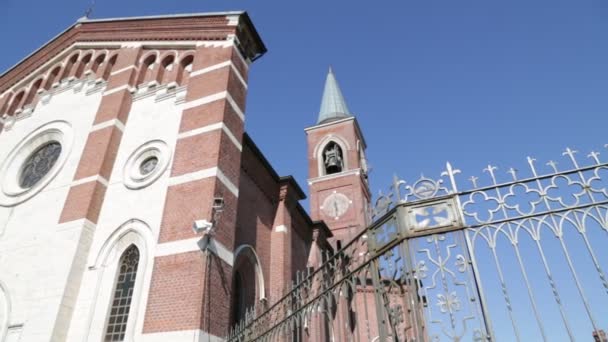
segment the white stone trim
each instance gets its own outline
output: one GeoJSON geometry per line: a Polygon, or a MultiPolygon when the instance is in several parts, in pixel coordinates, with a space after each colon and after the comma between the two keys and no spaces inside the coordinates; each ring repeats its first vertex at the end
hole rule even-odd
{"type": "Polygon", "coordinates": [[[217,100],[223,99],[227,97],[227,91],[223,91],[218,93],[210,95],[194,100],[189,101],[184,103],[182,109],[185,110],[193,108],[202,105],[213,102],[217,100]]]}
{"type": "Polygon", "coordinates": [[[94,229],[97,225],[89,220],[85,218],[81,219],[70,221],[57,224],[55,230],[58,231],[68,230],[74,228],[80,228],[84,227],[91,230],[94,229]]]}
{"type": "Polygon", "coordinates": [[[228,66],[232,64],[233,63],[229,60],[213,65],[194,71],[190,73],[190,77],[194,77],[197,76],[228,66]]]}
{"type": "Polygon", "coordinates": [[[216,176],[217,172],[217,167],[214,167],[206,169],[197,171],[169,178],[168,183],[169,186],[173,186],[199,180],[216,176]]]}
{"type": "Polygon", "coordinates": [[[248,86],[248,85],[242,76],[239,71],[231,60],[229,60],[197,70],[190,73],[190,77],[193,77],[205,74],[206,73],[223,68],[227,66],[230,66],[231,68],[235,73],[237,77],[242,84],[247,90],[248,86]]]}
{"type": "Polygon", "coordinates": [[[224,132],[237,148],[240,151],[242,151],[242,145],[230,130],[223,122],[218,122],[220,123],[216,123],[198,128],[189,131],[183,132],[178,135],[178,139],[182,139],[190,137],[209,132],[220,129],[224,132]]]}
{"type": "Polygon", "coordinates": [[[200,237],[193,238],[163,243],[157,244],[155,252],[155,257],[159,257],[172,255],[185,253],[195,251],[201,251],[198,243],[201,239],[200,237]]]}
{"type": "Polygon", "coordinates": [[[217,177],[228,189],[234,196],[238,198],[239,194],[239,189],[224,175],[222,171],[218,168],[217,171],[217,177]]]}
{"type": "Polygon", "coordinates": [[[222,129],[233,143],[237,148],[240,151],[242,151],[242,146],[241,144],[231,131],[229,129],[226,125],[222,124],[222,129]]]}
{"type": "Polygon", "coordinates": [[[77,180],[72,182],[71,185],[72,187],[91,182],[98,182],[105,186],[106,187],[108,187],[109,183],[107,179],[106,179],[100,175],[94,175],[96,176],[92,176],[80,179],[77,180]]]}
{"type": "Polygon", "coordinates": [[[216,167],[206,169],[197,171],[169,178],[168,183],[169,186],[173,186],[195,181],[199,180],[213,177],[217,177],[228,189],[232,193],[237,197],[239,192],[238,188],[216,167]]]}
{"type": "Polygon", "coordinates": [[[243,122],[245,118],[245,116],[243,112],[235,101],[229,93],[227,93],[226,99],[232,107],[233,109],[236,113],[241,119],[243,122]]]}
{"type": "Polygon", "coordinates": [[[353,175],[360,175],[361,173],[361,169],[357,168],[358,169],[354,169],[338,173],[336,173],[319,177],[308,179],[308,184],[311,185],[318,182],[323,181],[330,179],[336,178],[353,175]]]}
{"type": "MultiPolygon", "coordinates": [[[[163,243],[157,245],[155,255],[156,257],[160,257],[173,255],[187,253],[195,251],[201,251],[200,242],[202,240],[202,236],[198,236],[193,238],[163,243]]],[[[233,266],[235,258],[232,252],[222,244],[212,237],[206,247],[229,265],[233,266]]]]}
{"type": "Polygon", "coordinates": [[[112,119],[101,123],[95,124],[97,125],[92,126],[91,131],[92,132],[104,129],[113,126],[117,127],[123,133],[125,129],[125,125],[118,119],[112,119]]]}
{"type": "Polygon", "coordinates": [[[177,139],[182,139],[190,137],[209,132],[220,129],[225,125],[221,122],[217,122],[219,123],[216,123],[201,127],[189,131],[183,132],[178,134],[177,139]]]}
{"type": "Polygon", "coordinates": [[[198,330],[184,330],[165,332],[151,333],[142,335],[142,342],[165,342],[169,341],[174,342],[224,342],[225,339],[210,334],[204,331],[196,329],[198,330]]]}
{"type": "Polygon", "coordinates": [[[110,76],[114,76],[123,72],[127,71],[131,69],[136,69],[136,67],[135,65],[132,65],[125,67],[121,69],[111,72],[110,76]]]}
{"type": "Polygon", "coordinates": [[[122,85],[112,89],[104,91],[105,92],[101,95],[103,96],[107,96],[123,90],[127,90],[132,93],[136,91],[136,89],[132,87],[127,84],[128,85],[122,85]]]}
{"type": "Polygon", "coordinates": [[[232,267],[234,264],[234,254],[225,246],[214,238],[211,238],[207,247],[211,251],[230,266],[232,267]]]}
{"type": "Polygon", "coordinates": [[[212,102],[218,100],[222,99],[226,99],[233,109],[238,116],[244,121],[245,117],[243,112],[238,106],[234,100],[227,91],[223,91],[218,93],[210,95],[194,100],[189,101],[184,103],[182,109],[185,110],[189,109],[212,102]]]}
{"type": "Polygon", "coordinates": [[[276,226],[274,229],[275,232],[286,233],[290,232],[289,231],[288,227],[284,225],[278,225],[280,226],[276,226]]]}

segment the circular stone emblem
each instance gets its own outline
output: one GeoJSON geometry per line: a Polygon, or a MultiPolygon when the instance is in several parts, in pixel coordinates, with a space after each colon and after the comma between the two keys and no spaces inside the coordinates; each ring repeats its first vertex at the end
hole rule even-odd
{"type": "Polygon", "coordinates": [[[165,142],[159,140],[155,140],[146,143],[137,148],[130,156],[125,164],[124,173],[124,183],[127,188],[132,189],[141,189],[151,184],[160,177],[167,168],[169,164],[171,153],[169,147],[165,142]]]}

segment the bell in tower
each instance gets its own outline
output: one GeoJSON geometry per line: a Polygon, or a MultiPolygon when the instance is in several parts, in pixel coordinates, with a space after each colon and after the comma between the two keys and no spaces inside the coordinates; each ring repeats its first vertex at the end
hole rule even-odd
{"type": "Polygon", "coordinates": [[[333,174],[342,172],[344,168],[342,153],[340,146],[334,142],[330,142],[325,148],[323,153],[324,163],[326,174],[333,174]]]}

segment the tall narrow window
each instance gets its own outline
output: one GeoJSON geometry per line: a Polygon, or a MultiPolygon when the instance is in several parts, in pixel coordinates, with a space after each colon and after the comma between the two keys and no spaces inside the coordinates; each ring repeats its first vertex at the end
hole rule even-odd
{"type": "Polygon", "coordinates": [[[139,251],[137,247],[132,245],[122,255],[119,262],[119,269],[109,317],[104,341],[124,341],[133,294],[139,260],[139,251]]]}

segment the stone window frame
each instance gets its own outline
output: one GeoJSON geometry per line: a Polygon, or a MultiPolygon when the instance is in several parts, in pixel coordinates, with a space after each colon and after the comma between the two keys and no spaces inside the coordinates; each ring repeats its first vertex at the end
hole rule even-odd
{"type": "Polygon", "coordinates": [[[74,135],[71,125],[65,121],[52,121],[40,126],[22,139],[11,151],[5,159],[0,168],[0,205],[5,206],[15,206],[28,200],[34,196],[47,186],[58,174],[65,165],[73,145],[74,135]],[[49,172],[30,188],[23,188],[20,184],[21,172],[24,164],[38,149],[54,140],[61,144],[61,154],[49,172]]]}
{"type": "Polygon", "coordinates": [[[95,292],[92,297],[87,326],[88,326],[86,340],[97,341],[104,341],[106,325],[110,312],[111,303],[116,285],[115,281],[118,271],[120,258],[130,246],[135,245],[139,250],[139,261],[125,337],[124,341],[135,341],[140,337],[143,330],[145,311],[149,293],[154,257],[153,253],[154,237],[149,225],[139,219],[131,219],[121,225],[110,234],[100,247],[93,246],[93,250],[98,250],[98,254],[91,254],[96,259],[90,260],[92,264],[88,267],[89,271],[94,272],[92,276],[96,279],[95,292]]]}
{"type": "Polygon", "coordinates": [[[168,144],[161,140],[152,140],[141,145],[133,151],[126,161],[123,172],[123,182],[126,187],[132,190],[136,190],[144,188],[150,185],[160,178],[170,165],[172,154],[168,144]],[[142,163],[152,157],[156,157],[158,161],[154,170],[146,174],[143,174],[140,167],[142,163]]]}
{"type": "Polygon", "coordinates": [[[343,160],[344,166],[342,172],[349,170],[348,152],[350,149],[350,145],[344,139],[337,135],[331,134],[326,137],[319,142],[316,146],[314,151],[314,155],[316,156],[318,167],[318,177],[328,176],[325,169],[323,152],[328,145],[332,142],[336,144],[341,148],[343,155],[343,160]]]}
{"type": "Polygon", "coordinates": [[[135,283],[137,282],[139,273],[139,264],[141,259],[141,255],[140,251],[135,244],[131,244],[122,253],[118,260],[118,265],[115,276],[114,286],[112,287],[113,291],[110,302],[110,311],[107,315],[107,318],[104,330],[104,341],[108,341],[108,336],[110,341],[122,342],[126,340],[126,330],[128,326],[130,318],[132,317],[132,301],[135,296],[135,283]],[[121,276],[127,278],[129,273],[134,273],[132,287],[130,290],[130,294],[125,294],[120,290],[120,297],[117,296],[119,287],[120,287],[121,276]],[[123,266],[125,262],[125,258],[129,257],[128,252],[133,249],[137,255],[137,260],[133,271],[127,271],[123,273],[123,266]],[[110,327],[117,327],[124,326],[124,331],[119,332],[109,331],[110,327]],[[117,319],[123,318],[127,320],[123,322],[109,322],[112,318],[117,319]],[[113,314],[112,311],[116,310],[125,309],[126,307],[126,312],[113,314]],[[116,334],[121,335],[123,336],[117,339],[116,334]],[[115,301],[121,301],[117,305],[115,301]],[[123,300],[128,302],[122,303],[123,300]]]}

